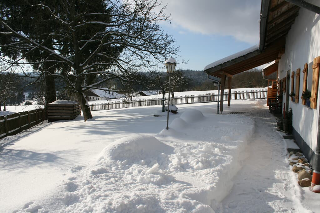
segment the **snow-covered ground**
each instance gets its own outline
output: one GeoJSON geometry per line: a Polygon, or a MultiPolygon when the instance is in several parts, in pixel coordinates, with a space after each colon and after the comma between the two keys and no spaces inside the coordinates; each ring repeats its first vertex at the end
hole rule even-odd
{"type": "Polygon", "coordinates": [[[134,108],[93,112],[94,119],[84,122],[82,116],[72,121],[63,121],[43,124],[18,135],[5,138],[0,141],[2,149],[0,153],[0,212],[154,212],[320,212],[318,203],[320,195],[299,187],[294,173],[290,171],[285,148],[295,146],[291,140],[284,140],[281,134],[275,130],[275,118],[269,113],[264,100],[254,101],[245,101],[240,100],[231,102],[231,107],[224,107],[225,113],[216,115],[216,103],[179,105],[179,114],[170,114],[169,130],[166,130],[166,115],[159,112],[161,106],[134,108]],[[154,114],[161,115],[156,118],[154,114]]]}
{"type": "MultiPolygon", "coordinates": [[[[1,111],[0,112],[0,116],[5,116],[9,114],[17,113],[18,112],[31,111],[31,110],[43,108],[43,105],[19,105],[15,106],[6,106],[6,111],[1,111]]],[[[1,109],[3,110],[3,108],[1,109]]]]}

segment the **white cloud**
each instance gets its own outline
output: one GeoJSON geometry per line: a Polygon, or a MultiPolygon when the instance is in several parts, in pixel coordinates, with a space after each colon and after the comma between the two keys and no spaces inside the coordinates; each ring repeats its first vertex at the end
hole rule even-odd
{"type": "Polygon", "coordinates": [[[191,31],[209,35],[223,35],[232,36],[238,40],[253,44],[257,44],[259,41],[259,22],[260,8],[261,0],[162,0],[164,4],[167,4],[167,14],[171,14],[171,18],[173,23],[191,31]]]}

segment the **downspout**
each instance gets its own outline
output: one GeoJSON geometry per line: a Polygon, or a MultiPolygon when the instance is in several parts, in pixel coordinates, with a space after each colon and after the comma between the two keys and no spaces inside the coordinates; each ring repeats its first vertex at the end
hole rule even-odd
{"type": "Polygon", "coordinates": [[[286,1],[296,5],[302,8],[309,10],[318,14],[320,14],[320,7],[317,6],[307,2],[303,0],[286,0],[286,1]]]}
{"type": "Polygon", "coordinates": [[[266,29],[268,18],[268,13],[270,4],[270,0],[262,0],[261,5],[260,23],[260,40],[259,49],[261,53],[265,47],[266,29]]]}

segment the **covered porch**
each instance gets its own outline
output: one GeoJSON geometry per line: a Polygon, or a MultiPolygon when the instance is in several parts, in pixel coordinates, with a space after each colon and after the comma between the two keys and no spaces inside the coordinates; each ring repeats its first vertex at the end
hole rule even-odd
{"type": "MultiPolygon", "coordinates": [[[[294,4],[284,0],[262,0],[261,8],[260,29],[260,43],[257,45],[235,54],[214,62],[208,65],[203,70],[209,75],[217,77],[221,79],[221,94],[220,111],[223,112],[224,90],[228,89],[230,94],[233,76],[268,63],[275,62],[263,70],[263,76],[269,76],[278,71],[278,61],[285,52],[286,36],[299,13],[299,7],[294,4]],[[225,85],[227,81],[229,85],[225,85]]],[[[277,79],[273,79],[272,86],[269,94],[268,95],[268,104],[279,95],[279,82],[277,79]]],[[[228,106],[230,106],[231,99],[228,95],[228,106]]]]}

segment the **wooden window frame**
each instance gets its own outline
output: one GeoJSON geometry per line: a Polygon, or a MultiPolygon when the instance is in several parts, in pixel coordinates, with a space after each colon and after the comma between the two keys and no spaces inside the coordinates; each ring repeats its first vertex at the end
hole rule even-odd
{"type": "MultiPolygon", "coordinates": [[[[303,75],[304,73],[303,80],[303,84],[302,95],[307,89],[307,85],[308,69],[308,65],[307,62],[304,66],[303,75]]],[[[304,105],[306,105],[306,101],[301,95],[302,103],[304,105]]]]}
{"type": "Polygon", "coordinates": [[[312,85],[311,95],[310,102],[310,108],[315,109],[317,108],[318,89],[319,81],[319,74],[320,60],[320,56],[316,58],[315,58],[313,62],[313,66],[312,85]]]}

